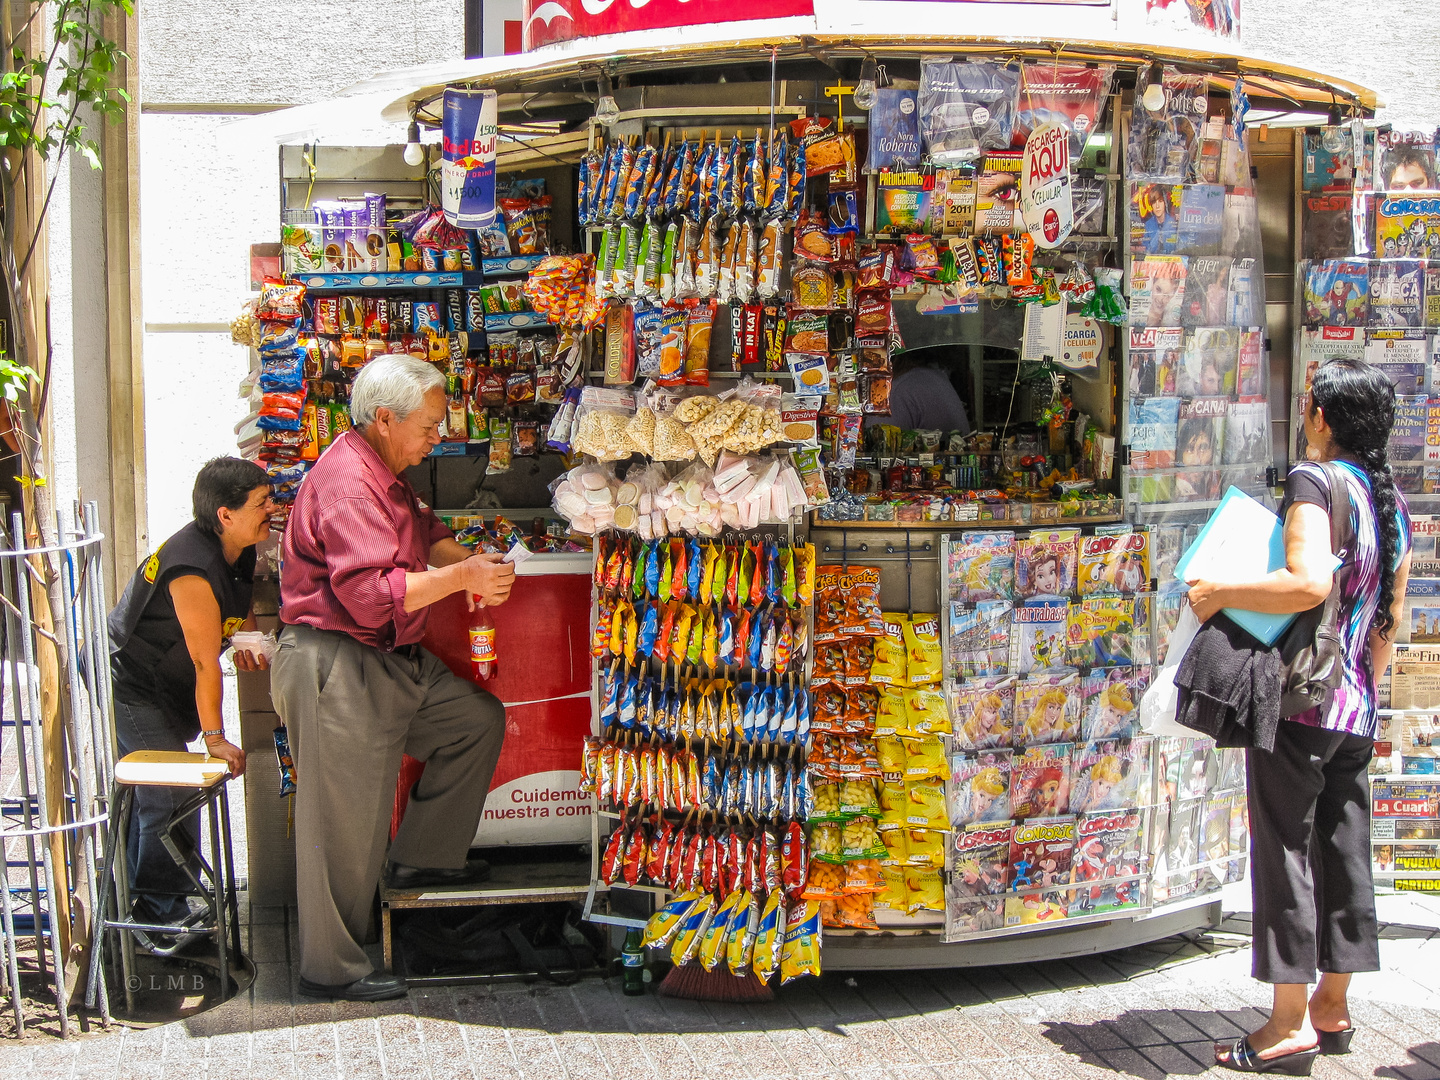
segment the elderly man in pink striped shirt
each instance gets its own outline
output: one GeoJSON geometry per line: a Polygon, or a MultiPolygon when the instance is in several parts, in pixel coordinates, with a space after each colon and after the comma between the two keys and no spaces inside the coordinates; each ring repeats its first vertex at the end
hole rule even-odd
{"type": "Polygon", "coordinates": [[[494,696],[454,674],[420,644],[430,604],[459,591],[495,606],[509,598],[515,569],[498,555],[470,554],[419,498],[400,473],[422,461],[437,442],[446,407],[444,376],[424,361],[391,354],[367,364],[354,381],[350,405],[355,429],[339,436],[300,485],[283,540],[280,646],[272,670],[272,696],[289,732],[297,772],[296,833],[301,992],[314,996],[372,1001],[405,995],[405,981],[374,969],[362,946],[382,866],[402,751],[427,763],[390,850],[389,884],[396,887],[458,885],[483,880],[490,868],[481,860],[466,861],[504,737],[504,707],[494,696]]]}

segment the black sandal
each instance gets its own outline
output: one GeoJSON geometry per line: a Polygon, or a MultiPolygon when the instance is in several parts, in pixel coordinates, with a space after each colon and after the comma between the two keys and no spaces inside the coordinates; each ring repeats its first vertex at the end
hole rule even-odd
{"type": "Polygon", "coordinates": [[[1258,1073],[1274,1073],[1292,1076],[1310,1076],[1314,1062],[1321,1052],[1318,1046],[1277,1056],[1269,1059],[1262,1059],[1250,1045],[1246,1036],[1236,1040],[1230,1044],[1217,1047],[1217,1051],[1228,1052],[1228,1058],[1222,1061],[1217,1053],[1217,1065],[1236,1071],[1258,1073]]]}
{"type": "Polygon", "coordinates": [[[1317,1031],[1319,1038],[1318,1049],[1322,1055],[1344,1055],[1350,1053],[1350,1046],[1354,1033],[1354,1027],[1333,1031],[1317,1031]]]}

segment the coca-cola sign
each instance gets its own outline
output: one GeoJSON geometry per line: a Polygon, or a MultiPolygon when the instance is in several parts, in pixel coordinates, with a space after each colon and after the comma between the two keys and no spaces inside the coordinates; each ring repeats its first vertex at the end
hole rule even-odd
{"type": "Polygon", "coordinates": [[[814,0],[646,0],[524,0],[523,48],[527,51],[546,45],[570,40],[640,30],[714,23],[814,15],[814,0]]]}

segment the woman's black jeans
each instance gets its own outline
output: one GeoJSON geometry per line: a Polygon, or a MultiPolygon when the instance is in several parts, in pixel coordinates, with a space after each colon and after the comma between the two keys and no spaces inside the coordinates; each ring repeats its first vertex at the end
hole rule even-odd
{"type": "Polygon", "coordinates": [[[1367,771],[1374,745],[1371,739],[1282,720],[1273,752],[1251,749],[1247,752],[1253,910],[1252,973],[1256,979],[1273,984],[1315,983],[1317,973],[1352,973],[1380,969],[1370,845],[1370,810],[1367,771]]]}
{"type": "MultiPolygon", "coordinates": [[[[147,895],[135,896],[133,911],[137,921],[178,925],[190,912],[184,895],[194,890],[189,880],[159,840],[160,829],[179,804],[193,793],[190,789],[139,785],[134,788],[134,798],[127,839],[127,858],[130,890],[144,890],[147,895]]],[[[121,756],[138,751],[186,751],[186,744],[159,708],[114,702],[117,740],[121,756]]],[[[171,832],[182,851],[199,850],[199,812],[194,813],[171,832]]]]}

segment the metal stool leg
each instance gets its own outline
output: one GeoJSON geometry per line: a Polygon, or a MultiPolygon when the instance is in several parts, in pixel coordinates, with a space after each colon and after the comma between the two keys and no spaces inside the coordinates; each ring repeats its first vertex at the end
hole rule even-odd
{"type": "MultiPolygon", "coordinates": [[[[229,974],[228,935],[226,923],[226,898],[223,879],[223,857],[221,853],[221,842],[217,797],[212,796],[207,804],[210,828],[212,870],[210,876],[213,896],[214,936],[216,941],[221,994],[228,992],[229,974]]],[[[214,789],[215,796],[223,796],[224,788],[223,784],[214,789]]]]}
{"type": "Polygon", "coordinates": [[[228,796],[222,796],[220,800],[220,808],[223,836],[224,874],[226,885],[226,893],[231,923],[231,953],[237,957],[242,955],[240,922],[239,917],[237,888],[233,862],[233,851],[230,818],[228,807],[228,796]]]}
{"type": "Polygon", "coordinates": [[[109,931],[107,924],[111,896],[115,894],[118,887],[115,878],[117,848],[128,830],[128,822],[133,799],[133,787],[117,784],[112,787],[109,805],[116,810],[111,820],[99,879],[100,887],[97,916],[94,925],[96,929],[87,984],[86,1007],[94,1007],[98,998],[103,1022],[108,1026],[111,1022],[108,989],[105,984],[104,967],[105,945],[109,931]]]}
{"type": "Polygon", "coordinates": [[[159,834],[159,839],[193,884],[199,897],[205,904],[209,930],[204,931],[216,939],[221,993],[228,992],[231,955],[240,955],[238,905],[234,883],[228,808],[224,802],[226,787],[222,784],[198,792],[174,811],[159,834]],[[172,833],[172,828],[203,804],[207,807],[210,836],[210,858],[208,862],[198,849],[192,855],[202,874],[197,874],[179,848],[172,833]]]}

